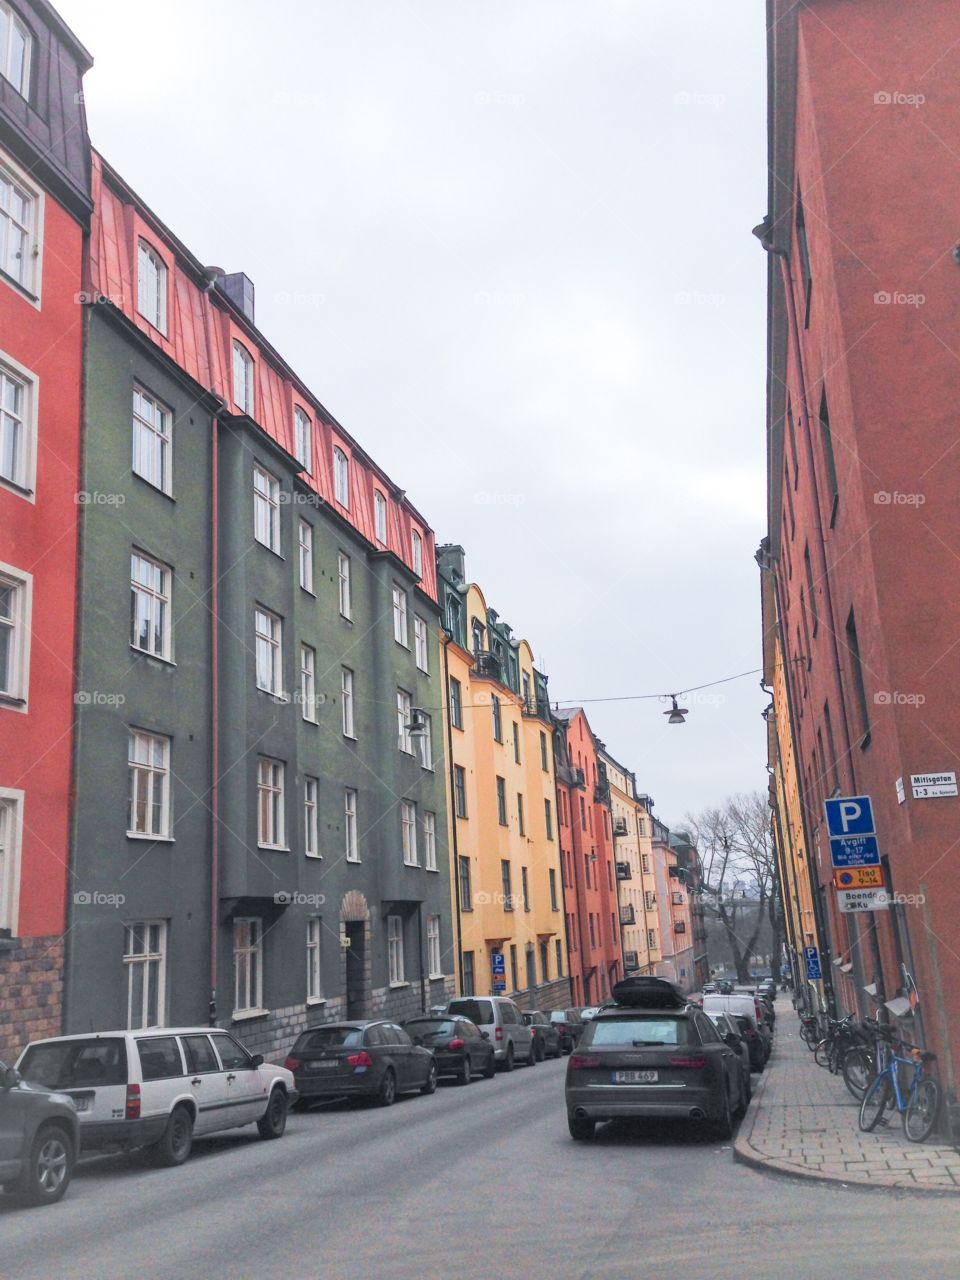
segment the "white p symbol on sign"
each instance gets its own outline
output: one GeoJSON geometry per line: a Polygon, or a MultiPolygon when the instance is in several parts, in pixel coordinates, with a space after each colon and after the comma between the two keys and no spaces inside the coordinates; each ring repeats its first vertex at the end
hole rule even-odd
{"type": "Polygon", "coordinates": [[[841,825],[844,833],[849,831],[851,825],[856,823],[862,815],[862,807],[857,801],[851,800],[840,801],[839,808],[841,825]]]}

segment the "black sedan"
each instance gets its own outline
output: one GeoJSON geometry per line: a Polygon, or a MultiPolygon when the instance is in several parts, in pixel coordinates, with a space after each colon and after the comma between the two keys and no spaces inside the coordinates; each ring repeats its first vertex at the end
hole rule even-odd
{"type": "Polygon", "coordinates": [[[583,1032],[585,1024],[577,1008],[576,1009],[554,1010],[550,1012],[550,1020],[558,1028],[560,1039],[560,1046],[563,1053],[569,1054],[577,1044],[583,1032]]]}
{"type": "Polygon", "coordinates": [[[469,1085],[474,1074],[479,1073],[486,1078],[492,1078],[496,1071],[495,1050],[488,1037],[468,1018],[456,1015],[411,1018],[402,1025],[415,1044],[428,1049],[433,1053],[439,1077],[455,1077],[458,1084],[469,1085]]]}
{"type": "Polygon", "coordinates": [[[435,1093],[439,1071],[431,1050],[414,1044],[408,1033],[399,1025],[386,1021],[358,1021],[326,1024],[301,1033],[283,1064],[294,1074],[299,1095],[298,1107],[317,1101],[341,1097],[370,1099],[382,1106],[391,1106],[398,1094],[418,1090],[425,1094],[435,1093]]]}
{"type": "Polygon", "coordinates": [[[542,1061],[547,1057],[559,1058],[562,1052],[559,1025],[551,1021],[550,1015],[543,1011],[535,1010],[522,1012],[523,1022],[531,1027],[534,1037],[535,1054],[538,1061],[542,1061]]]}

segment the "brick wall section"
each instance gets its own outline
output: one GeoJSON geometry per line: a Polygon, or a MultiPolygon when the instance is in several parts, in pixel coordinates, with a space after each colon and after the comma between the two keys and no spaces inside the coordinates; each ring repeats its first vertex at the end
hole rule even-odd
{"type": "Polygon", "coordinates": [[[64,948],[62,936],[55,935],[16,941],[16,946],[11,950],[0,953],[0,1059],[12,1064],[29,1041],[61,1033],[64,948]]]}

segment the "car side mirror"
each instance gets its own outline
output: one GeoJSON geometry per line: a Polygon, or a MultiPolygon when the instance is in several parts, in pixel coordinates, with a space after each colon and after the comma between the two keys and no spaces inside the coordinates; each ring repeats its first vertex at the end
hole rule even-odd
{"type": "Polygon", "coordinates": [[[252,1067],[257,1068],[264,1064],[264,1058],[262,1054],[255,1054],[252,1058],[252,1067]]]}
{"type": "Polygon", "coordinates": [[[489,1042],[489,1033],[485,1031],[481,1031],[480,1034],[482,1039],[489,1042]]]}
{"type": "Polygon", "coordinates": [[[14,1067],[5,1067],[0,1077],[0,1089],[7,1091],[11,1090],[17,1087],[21,1079],[19,1072],[14,1067]]]}

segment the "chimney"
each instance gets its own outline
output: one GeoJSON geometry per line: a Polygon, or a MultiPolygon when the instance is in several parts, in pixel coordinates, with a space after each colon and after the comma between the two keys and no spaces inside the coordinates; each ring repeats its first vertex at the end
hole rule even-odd
{"type": "Polygon", "coordinates": [[[242,272],[218,275],[216,282],[218,286],[251,323],[254,324],[255,290],[253,282],[242,272]]]}
{"type": "Polygon", "coordinates": [[[457,582],[463,582],[465,578],[465,562],[464,547],[454,544],[447,544],[436,548],[440,571],[457,582]]]}

